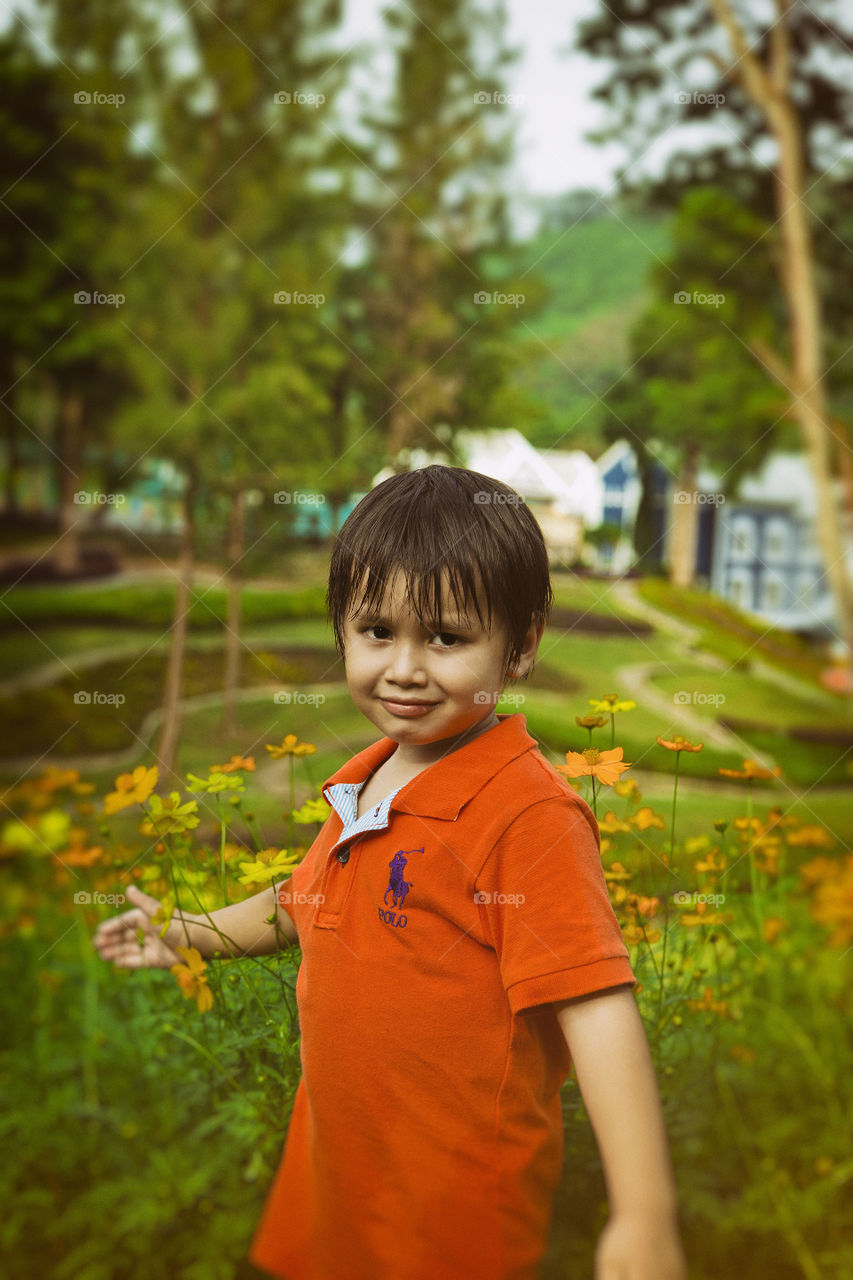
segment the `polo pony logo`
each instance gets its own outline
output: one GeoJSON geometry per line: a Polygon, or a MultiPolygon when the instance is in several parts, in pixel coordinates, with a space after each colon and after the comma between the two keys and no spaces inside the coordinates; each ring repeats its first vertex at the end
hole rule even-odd
{"type": "Polygon", "coordinates": [[[403,875],[407,860],[406,856],[402,851],[398,851],[390,863],[390,874],[389,883],[384,896],[384,902],[387,907],[390,894],[395,908],[402,908],[412,883],[404,880],[403,875]]]}

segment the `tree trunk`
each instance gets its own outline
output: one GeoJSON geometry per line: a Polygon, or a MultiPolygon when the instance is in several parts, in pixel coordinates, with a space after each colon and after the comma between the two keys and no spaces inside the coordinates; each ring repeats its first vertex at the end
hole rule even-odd
{"type": "Polygon", "coordinates": [[[223,735],[232,739],[238,732],[238,696],[240,680],[241,628],[241,598],[242,576],[240,564],[244,547],[245,517],[245,492],[240,490],[232,493],[226,556],[228,566],[226,579],[227,591],[227,611],[225,641],[225,658],[222,727],[223,735]]]}
{"type": "Polygon", "coordinates": [[[79,490],[80,477],[81,436],[84,405],[82,394],[78,389],[60,387],[57,446],[58,534],[52,555],[53,564],[62,574],[73,575],[79,572],[81,565],[81,549],[80,522],[92,510],[86,503],[75,502],[75,494],[84,492],[79,490]]]}
{"type": "Polygon", "coordinates": [[[196,476],[191,471],[187,476],[184,493],[183,510],[184,521],[178,567],[174,617],[171,629],[171,638],[163,700],[163,723],[158,753],[158,758],[164,779],[170,786],[181,782],[175,770],[180,733],[180,701],[194,570],[195,514],[196,476]]]}
{"type": "Polygon", "coordinates": [[[798,420],[816,489],[815,532],[835,605],[840,637],[845,646],[848,666],[853,662],[853,585],[847,572],[843,509],[836,494],[832,469],[834,433],[828,419],[826,392],[823,379],[822,320],[810,228],[805,201],[803,138],[799,119],[790,91],[790,35],[786,21],[792,0],[775,0],[777,19],[770,32],[769,74],[751,52],[727,0],[710,0],[711,7],[727,32],[737,61],[732,70],[764,115],[779,147],[779,156],[774,176],[782,248],[780,276],[787,303],[790,334],[791,368],[783,380],[792,395],[791,414],[798,420]]]}
{"type": "Polygon", "coordinates": [[[670,582],[676,587],[689,588],[694,584],[698,535],[697,477],[699,450],[698,445],[687,443],[678,482],[678,488],[674,494],[672,515],[669,525],[667,556],[670,582]]]}

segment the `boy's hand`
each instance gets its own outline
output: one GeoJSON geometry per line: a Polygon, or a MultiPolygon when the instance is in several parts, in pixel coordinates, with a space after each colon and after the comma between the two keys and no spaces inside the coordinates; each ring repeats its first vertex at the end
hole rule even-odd
{"type": "Polygon", "coordinates": [[[595,1253],[595,1280],[687,1280],[687,1266],[677,1227],[673,1222],[652,1216],[616,1216],[610,1218],[600,1235],[595,1253]]]}
{"type": "Polygon", "coordinates": [[[174,921],[164,937],[160,937],[159,927],[151,922],[161,905],[160,901],[132,885],[127,888],[127,897],[136,905],[131,909],[100,923],[93,936],[93,943],[103,959],[110,961],[117,967],[135,968],[140,967],[157,967],[166,968],[182,963],[182,958],[173,948],[170,942],[180,945],[174,921]]]}

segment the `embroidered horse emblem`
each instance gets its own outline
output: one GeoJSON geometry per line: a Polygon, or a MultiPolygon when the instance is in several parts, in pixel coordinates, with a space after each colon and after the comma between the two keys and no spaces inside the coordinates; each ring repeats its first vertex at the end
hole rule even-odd
{"type": "Polygon", "coordinates": [[[402,851],[398,851],[389,864],[390,870],[389,883],[384,896],[384,902],[387,907],[390,894],[395,908],[399,908],[403,906],[409,890],[412,886],[412,882],[406,882],[402,876],[407,862],[407,858],[402,851]]]}

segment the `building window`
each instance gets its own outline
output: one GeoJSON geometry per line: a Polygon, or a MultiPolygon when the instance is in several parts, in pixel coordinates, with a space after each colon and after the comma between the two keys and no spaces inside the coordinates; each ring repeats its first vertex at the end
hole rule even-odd
{"type": "Polygon", "coordinates": [[[765,559],[777,561],[786,559],[789,551],[789,532],[787,524],[781,518],[775,518],[768,521],[764,530],[764,538],[763,553],[765,559]]]}
{"type": "Polygon", "coordinates": [[[748,557],[754,540],[752,523],[748,518],[740,517],[734,520],[731,527],[731,550],[733,558],[744,559],[748,557]]]}
{"type": "Polygon", "coordinates": [[[781,607],[782,601],[782,584],[777,580],[772,579],[765,581],[763,586],[762,597],[762,604],[765,609],[777,610],[781,607]]]}

